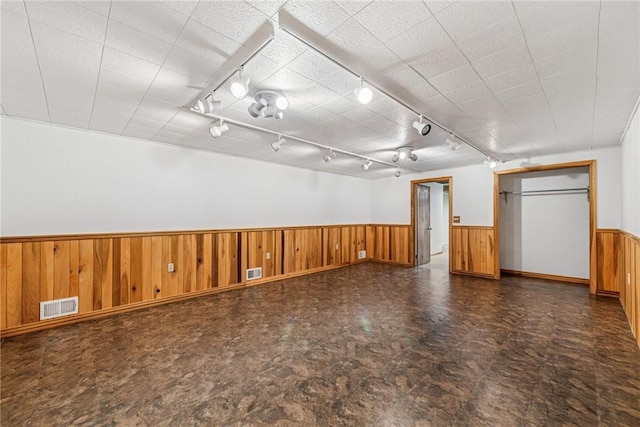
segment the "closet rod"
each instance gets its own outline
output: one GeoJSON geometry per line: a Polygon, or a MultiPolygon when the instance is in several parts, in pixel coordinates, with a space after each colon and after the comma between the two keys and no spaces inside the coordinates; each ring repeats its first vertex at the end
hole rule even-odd
{"type": "Polygon", "coordinates": [[[513,194],[519,194],[540,193],[556,192],[577,191],[588,191],[590,187],[584,187],[582,188],[573,188],[561,189],[539,190],[528,190],[516,192],[508,191],[503,191],[499,193],[501,194],[506,194],[504,193],[513,194]]]}
{"type": "Polygon", "coordinates": [[[585,191],[589,197],[589,187],[583,187],[581,188],[554,189],[546,190],[528,190],[515,192],[507,191],[501,191],[499,194],[503,195],[505,203],[506,205],[508,202],[508,194],[523,195],[541,193],[567,192],[574,191],[585,191]]]}

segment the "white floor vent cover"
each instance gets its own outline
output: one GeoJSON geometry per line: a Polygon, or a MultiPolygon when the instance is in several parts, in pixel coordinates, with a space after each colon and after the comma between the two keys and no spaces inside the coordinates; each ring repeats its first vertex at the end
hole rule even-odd
{"type": "Polygon", "coordinates": [[[40,320],[44,320],[78,313],[78,296],[42,302],[40,304],[40,320]]]}
{"type": "Polygon", "coordinates": [[[247,269],[247,280],[261,279],[262,275],[262,271],[261,267],[257,267],[259,268],[247,269]]]}

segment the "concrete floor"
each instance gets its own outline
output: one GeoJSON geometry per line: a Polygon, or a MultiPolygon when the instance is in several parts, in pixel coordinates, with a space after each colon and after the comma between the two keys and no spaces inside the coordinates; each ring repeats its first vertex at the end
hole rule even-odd
{"type": "Polygon", "coordinates": [[[497,281],[451,275],[435,261],[430,267],[405,268],[369,263],[168,305],[7,339],[1,345],[0,423],[4,426],[40,425],[239,426],[295,425],[308,426],[419,426],[436,425],[544,426],[561,424],[626,426],[640,426],[640,354],[618,300],[590,298],[587,287],[512,277],[497,281]]]}

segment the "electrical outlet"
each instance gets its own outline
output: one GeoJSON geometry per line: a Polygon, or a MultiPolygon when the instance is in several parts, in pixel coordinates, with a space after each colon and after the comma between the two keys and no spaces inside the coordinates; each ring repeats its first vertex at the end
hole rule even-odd
{"type": "Polygon", "coordinates": [[[170,272],[175,272],[175,268],[174,263],[169,263],[167,266],[167,271],[170,272]]]}
{"type": "Polygon", "coordinates": [[[627,273],[627,285],[631,285],[631,277],[630,273],[627,273]]]}
{"type": "Polygon", "coordinates": [[[365,259],[366,257],[366,250],[363,250],[358,252],[358,259],[365,259]]]}
{"type": "Polygon", "coordinates": [[[338,250],[339,250],[339,244],[336,244],[335,249],[338,250]]]}
{"type": "Polygon", "coordinates": [[[271,257],[271,256],[270,252],[267,252],[265,256],[268,261],[271,257]]]}

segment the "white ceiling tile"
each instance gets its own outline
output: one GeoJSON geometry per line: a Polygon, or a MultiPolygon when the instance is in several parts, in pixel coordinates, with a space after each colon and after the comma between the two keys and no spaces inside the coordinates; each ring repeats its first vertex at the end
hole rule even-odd
{"type": "Polygon", "coordinates": [[[168,1],[160,1],[163,5],[176,11],[181,13],[186,16],[190,16],[197,5],[198,5],[199,1],[185,0],[170,0],[168,1]]]}
{"type": "Polygon", "coordinates": [[[539,76],[543,78],[560,73],[566,70],[574,68],[586,68],[595,69],[596,65],[596,50],[578,48],[569,52],[563,52],[557,55],[549,56],[535,62],[535,66],[539,76]]]}
{"type": "Polygon", "coordinates": [[[542,94],[542,87],[537,79],[526,83],[499,91],[494,91],[494,96],[500,101],[504,103],[508,103],[522,98],[528,97],[533,95],[542,94]]]}
{"type": "Polygon", "coordinates": [[[149,88],[154,78],[140,79],[130,75],[113,69],[102,67],[100,71],[99,83],[103,83],[108,85],[114,87],[131,92],[135,92],[143,95],[149,88]]]}
{"type": "Polygon", "coordinates": [[[151,81],[156,75],[159,70],[160,66],[122,52],[106,47],[105,47],[102,56],[102,67],[112,70],[131,75],[133,77],[145,81],[151,81]]]}
{"type": "Polygon", "coordinates": [[[116,112],[112,111],[95,111],[95,115],[92,118],[91,123],[89,128],[93,130],[98,131],[119,135],[122,133],[127,123],[127,118],[120,115],[116,112]]]}
{"type": "Polygon", "coordinates": [[[337,65],[335,63],[319,53],[312,50],[307,50],[290,62],[286,67],[312,80],[317,81],[327,74],[334,74],[339,71],[342,71],[342,78],[351,78],[356,81],[358,80],[345,72],[337,65]]]}
{"type": "Polygon", "coordinates": [[[387,74],[382,86],[397,98],[403,101],[409,105],[419,109],[423,101],[440,95],[438,91],[431,86],[421,75],[409,66],[407,66],[393,71],[387,74]]]}
{"type": "Polygon", "coordinates": [[[151,140],[156,133],[157,129],[147,127],[135,124],[129,123],[126,127],[122,132],[122,135],[140,139],[151,140]]]}
{"type": "Polygon", "coordinates": [[[572,69],[547,77],[541,79],[541,81],[544,91],[550,99],[555,98],[570,97],[588,93],[594,93],[596,85],[596,77],[593,69],[586,67],[572,69]]]}
{"type": "Polygon", "coordinates": [[[24,5],[24,1],[12,0],[6,0],[0,2],[0,8],[3,12],[10,12],[22,16],[26,16],[27,14],[24,5]]]}
{"type": "Polygon", "coordinates": [[[83,38],[99,43],[103,43],[105,36],[107,21],[106,17],[85,8],[69,2],[58,2],[30,1],[25,3],[29,19],[37,21],[83,38]]]}
{"type": "Polygon", "coordinates": [[[588,49],[593,50],[597,49],[598,41],[598,15],[588,15],[577,19],[572,19],[566,22],[561,26],[553,29],[552,31],[546,32],[535,37],[527,37],[527,43],[528,47],[534,60],[539,60],[562,52],[575,50],[576,46],[580,46],[581,49],[588,49]]]}
{"type": "Polygon", "coordinates": [[[136,112],[136,115],[144,118],[167,123],[181,110],[181,107],[147,96],[143,99],[136,112]]]}
{"type": "Polygon", "coordinates": [[[257,86],[276,72],[282,68],[282,65],[262,55],[258,55],[245,65],[243,74],[250,78],[250,86],[257,86]]]}
{"type": "Polygon", "coordinates": [[[454,89],[450,91],[445,91],[444,94],[452,103],[457,104],[464,102],[470,101],[485,96],[490,95],[490,91],[483,82],[479,81],[466,86],[454,89]]]}
{"type": "Polygon", "coordinates": [[[109,16],[111,5],[112,1],[102,0],[88,0],[84,1],[73,1],[72,3],[90,10],[101,15],[105,16],[109,16]]]}
{"type": "Polygon", "coordinates": [[[406,62],[412,62],[417,60],[429,53],[441,49],[453,47],[453,42],[447,34],[433,17],[432,17],[386,42],[386,45],[397,55],[406,62]]]}
{"type": "Polygon", "coordinates": [[[236,52],[240,49],[241,44],[221,34],[208,26],[193,20],[189,20],[175,43],[179,47],[205,58],[210,58],[215,64],[219,63],[221,57],[226,61],[236,52]]]}
{"type": "Polygon", "coordinates": [[[531,63],[531,58],[525,44],[517,44],[505,50],[496,53],[484,58],[477,60],[472,63],[473,67],[483,79],[484,79],[525,66],[531,63]]]}
{"type": "Polygon", "coordinates": [[[273,17],[286,2],[286,0],[247,0],[247,3],[260,11],[268,17],[273,17]]]}
{"type": "Polygon", "coordinates": [[[335,2],[324,1],[289,0],[281,10],[280,17],[280,22],[287,21],[287,15],[288,14],[296,20],[304,23],[304,27],[317,35],[324,36],[332,32],[348,20],[350,16],[339,6],[335,2]],[[287,14],[282,15],[284,10],[287,14]]]}
{"type": "Polygon", "coordinates": [[[338,0],[334,2],[339,6],[346,12],[350,15],[353,16],[373,1],[371,0],[338,0]]]}
{"type": "Polygon", "coordinates": [[[101,82],[98,86],[94,105],[94,109],[100,109],[116,111],[129,116],[133,115],[144,94],[128,91],[107,85],[101,82]]]}
{"type": "Polygon", "coordinates": [[[640,92],[640,77],[637,73],[637,69],[635,70],[627,71],[623,71],[606,75],[597,79],[597,93],[600,98],[600,96],[609,98],[618,97],[622,99],[627,95],[635,96],[637,97],[640,92]]]}
{"type": "Polygon", "coordinates": [[[350,19],[326,37],[326,43],[333,46],[334,51],[340,53],[335,56],[343,62],[348,64],[360,58],[362,52],[368,51],[370,46],[376,46],[382,43],[377,39],[357,21],[354,19],[350,19]]]}
{"type": "Polygon", "coordinates": [[[205,83],[194,79],[182,74],[173,71],[163,66],[149,88],[147,95],[173,104],[178,106],[186,104],[197,96],[205,85],[205,83]]]}
{"type": "Polygon", "coordinates": [[[535,70],[533,64],[529,63],[522,67],[515,69],[487,78],[482,79],[493,92],[496,92],[515,87],[533,82],[537,82],[538,78],[535,70]]]}
{"type": "Polygon", "coordinates": [[[75,104],[79,117],[85,117],[87,124],[89,118],[98,79],[98,73],[102,50],[102,45],[57,29],[35,22],[31,22],[31,28],[34,39],[45,90],[50,110],[50,116],[55,122],[55,109],[75,104]]]}
{"type": "Polygon", "coordinates": [[[372,2],[356,14],[354,18],[381,41],[385,42],[395,37],[431,17],[431,13],[425,5],[421,2],[392,2],[379,1],[372,2]]]}
{"type": "Polygon", "coordinates": [[[287,67],[283,67],[260,84],[258,88],[279,90],[288,93],[293,93],[291,94],[302,93],[307,88],[313,85],[313,81],[295,72],[287,67]]]}
{"type": "Polygon", "coordinates": [[[461,40],[466,36],[479,31],[496,23],[504,20],[514,15],[513,7],[510,2],[492,1],[460,1],[445,9],[437,13],[435,17],[442,25],[454,40],[461,40]]]}
{"type": "Polygon", "coordinates": [[[455,46],[451,46],[446,48],[436,50],[431,52],[421,59],[410,64],[426,78],[429,79],[448,72],[460,67],[469,64],[467,60],[459,49],[455,46]]]}
{"type": "Polygon", "coordinates": [[[480,79],[474,70],[470,65],[465,65],[447,73],[439,75],[433,78],[429,79],[429,83],[442,93],[450,92],[457,89],[477,83],[481,83],[480,79]]]}
{"type": "Polygon", "coordinates": [[[485,28],[460,40],[455,40],[460,49],[470,61],[475,61],[479,59],[509,48],[516,45],[524,45],[524,38],[521,29],[515,15],[510,15],[507,19],[485,28]]]}
{"type": "Polygon", "coordinates": [[[473,100],[457,104],[457,107],[472,117],[477,121],[481,119],[494,119],[506,116],[507,112],[503,106],[490,94],[479,98],[473,99],[473,100]]]}
{"type": "Polygon", "coordinates": [[[193,79],[200,81],[209,81],[218,69],[226,62],[225,58],[221,56],[213,57],[213,53],[206,58],[187,50],[174,45],[171,50],[166,59],[164,66],[172,70],[188,76],[193,79]]]}
{"type": "Polygon", "coordinates": [[[527,38],[534,37],[547,32],[552,31],[569,23],[574,22],[585,16],[598,14],[600,6],[600,1],[587,1],[583,0],[579,1],[521,2],[517,1],[513,3],[524,31],[527,38]]]}
{"type": "Polygon", "coordinates": [[[116,21],[112,20],[109,24],[105,41],[105,45],[128,54],[132,55],[156,64],[162,64],[171,48],[170,44],[152,36],[129,27],[116,21]]]}
{"type": "Polygon", "coordinates": [[[27,19],[8,10],[3,10],[0,17],[0,32],[2,39],[1,84],[0,90],[3,106],[10,115],[28,114],[27,118],[49,121],[49,119],[43,86],[27,19]],[[31,106],[21,106],[26,99],[31,106]]]}
{"type": "Polygon", "coordinates": [[[137,30],[149,34],[173,45],[188,18],[184,15],[167,7],[160,3],[147,1],[113,1],[111,7],[110,18],[137,30]]]}
{"type": "Polygon", "coordinates": [[[276,39],[269,44],[261,53],[260,55],[265,57],[279,64],[286,65],[302,53],[308,49],[304,44],[287,33],[281,30],[276,30],[276,39]]]}

